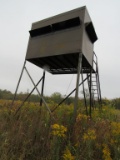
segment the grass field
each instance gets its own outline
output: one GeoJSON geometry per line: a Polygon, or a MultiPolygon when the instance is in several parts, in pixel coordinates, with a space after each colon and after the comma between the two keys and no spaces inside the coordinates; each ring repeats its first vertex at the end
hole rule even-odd
{"type": "MultiPolygon", "coordinates": [[[[101,113],[98,109],[92,110],[92,118],[91,118],[85,114],[85,107],[80,105],[78,111],[75,123],[71,123],[72,118],[73,114],[73,105],[63,105],[56,109],[51,116],[44,106],[40,107],[38,103],[30,103],[26,102],[19,112],[15,114],[17,109],[21,102],[22,101],[16,101],[13,107],[10,106],[11,102],[10,101],[0,100],[0,160],[120,160],[120,110],[115,109],[111,106],[103,106],[101,113]]],[[[50,108],[54,108],[54,104],[49,104],[50,108]]]]}

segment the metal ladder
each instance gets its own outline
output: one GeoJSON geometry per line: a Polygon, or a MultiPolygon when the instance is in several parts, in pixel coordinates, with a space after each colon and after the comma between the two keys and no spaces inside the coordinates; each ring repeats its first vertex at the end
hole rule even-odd
{"type": "Polygon", "coordinates": [[[99,106],[100,109],[101,107],[101,95],[100,82],[99,77],[98,62],[97,57],[95,53],[93,55],[93,66],[91,72],[91,81],[89,76],[88,80],[88,84],[89,92],[91,92],[91,104],[93,108],[93,109],[97,107],[95,106],[99,106]]]}

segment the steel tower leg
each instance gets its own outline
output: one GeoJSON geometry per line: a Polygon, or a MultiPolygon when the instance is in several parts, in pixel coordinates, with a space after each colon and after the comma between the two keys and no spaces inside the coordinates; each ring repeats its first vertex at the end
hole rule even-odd
{"type": "MultiPolygon", "coordinates": [[[[70,92],[64,99],[60,102],[59,103],[52,111],[53,112],[66,100],[67,99],[76,91],[76,88],[70,92]]],[[[83,84],[89,77],[91,75],[88,75],[79,85],[79,86],[83,84]]]]}
{"type": "MultiPolygon", "coordinates": [[[[33,80],[28,71],[26,67],[25,68],[26,72],[29,77],[30,78],[32,83],[33,83],[34,88],[32,89],[36,89],[37,93],[38,91],[39,96],[42,100],[42,101],[46,107],[50,114],[51,114],[51,111],[49,107],[48,107],[46,102],[43,97],[40,93],[37,87],[39,83],[36,85],[33,80]]],[[[40,81],[43,80],[43,75],[41,79],[40,80],[40,81]]]]}
{"type": "Polygon", "coordinates": [[[34,87],[29,94],[22,103],[16,111],[14,115],[15,116],[24,104],[31,95],[36,88],[39,84],[41,81],[43,77],[37,82],[37,83],[34,87]]]}
{"type": "Polygon", "coordinates": [[[13,101],[12,100],[11,106],[13,106],[17,93],[21,79],[23,74],[26,63],[26,59],[25,62],[24,62],[22,70],[18,81],[16,89],[14,94],[13,101]]]}
{"type": "MultiPolygon", "coordinates": [[[[84,82],[82,85],[83,87],[83,92],[84,98],[84,102],[86,110],[86,115],[88,115],[87,104],[85,92],[84,82]]],[[[81,74],[82,81],[83,83],[83,71],[81,74]]],[[[82,71],[82,70],[81,69],[81,71],[82,71]]]]}
{"type": "Polygon", "coordinates": [[[79,85],[80,75],[82,67],[82,53],[79,53],[78,65],[77,72],[78,72],[77,75],[76,88],[75,96],[74,107],[73,119],[73,123],[74,123],[77,115],[78,103],[78,99],[79,85]]]}
{"type": "Polygon", "coordinates": [[[92,90],[91,92],[92,86],[92,68],[90,68],[90,83],[89,81],[90,85],[89,83],[90,87],[89,85],[90,95],[90,104],[89,113],[91,119],[91,114],[92,102],[92,90]]]}
{"type": "MultiPolygon", "coordinates": [[[[43,74],[42,86],[41,91],[41,96],[43,97],[44,88],[45,76],[45,71],[44,69],[43,74]]],[[[40,106],[42,106],[42,102],[43,102],[41,97],[40,102],[40,106]]]]}

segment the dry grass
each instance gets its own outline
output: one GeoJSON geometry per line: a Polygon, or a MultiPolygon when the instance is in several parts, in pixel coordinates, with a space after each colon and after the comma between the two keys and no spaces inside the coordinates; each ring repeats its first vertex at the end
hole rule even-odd
{"type": "Polygon", "coordinates": [[[0,100],[0,159],[3,160],[65,160],[119,160],[120,154],[120,121],[119,117],[120,111],[114,109],[109,107],[103,107],[102,113],[97,110],[93,111],[92,120],[84,114],[84,108],[80,109],[81,113],[78,113],[75,124],[71,127],[71,121],[73,110],[73,106],[63,105],[54,112],[51,117],[48,112],[43,105],[41,108],[38,104],[30,103],[26,103],[18,113],[15,117],[14,115],[16,110],[21,102],[15,102],[14,107],[10,108],[10,101],[6,101],[0,100]]]}

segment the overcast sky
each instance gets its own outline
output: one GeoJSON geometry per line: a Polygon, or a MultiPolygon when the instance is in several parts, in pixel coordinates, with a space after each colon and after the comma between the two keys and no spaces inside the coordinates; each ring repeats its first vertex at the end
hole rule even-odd
{"type": "MultiPolygon", "coordinates": [[[[91,17],[99,40],[95,44],[94,49],[98,57],[101,87],[102,97],[113,98],[120,97],[120,35],[120,0],[0,0],[0,89],[6,89],[14,92],[16,87],[25,58],[28,41],[29,36],[29,32],[32,23],[70,10],[87,5],[86,6],[91,17]]],[[[48,95],[54,92],[59,92],[65,94],[75,88],[76,79],[76,75],[63,75],[57,76],[46,73],[45,94],[48,95]]],[[[27,67],[36,83],[42,75],[42,69],[28,63],[27,61],[27,67]]],[[[32,85],[29,79],[24,72],[23,78],[20,85],[19,91],[24,91],[22,92],[31,91],[32,85]]]]}

